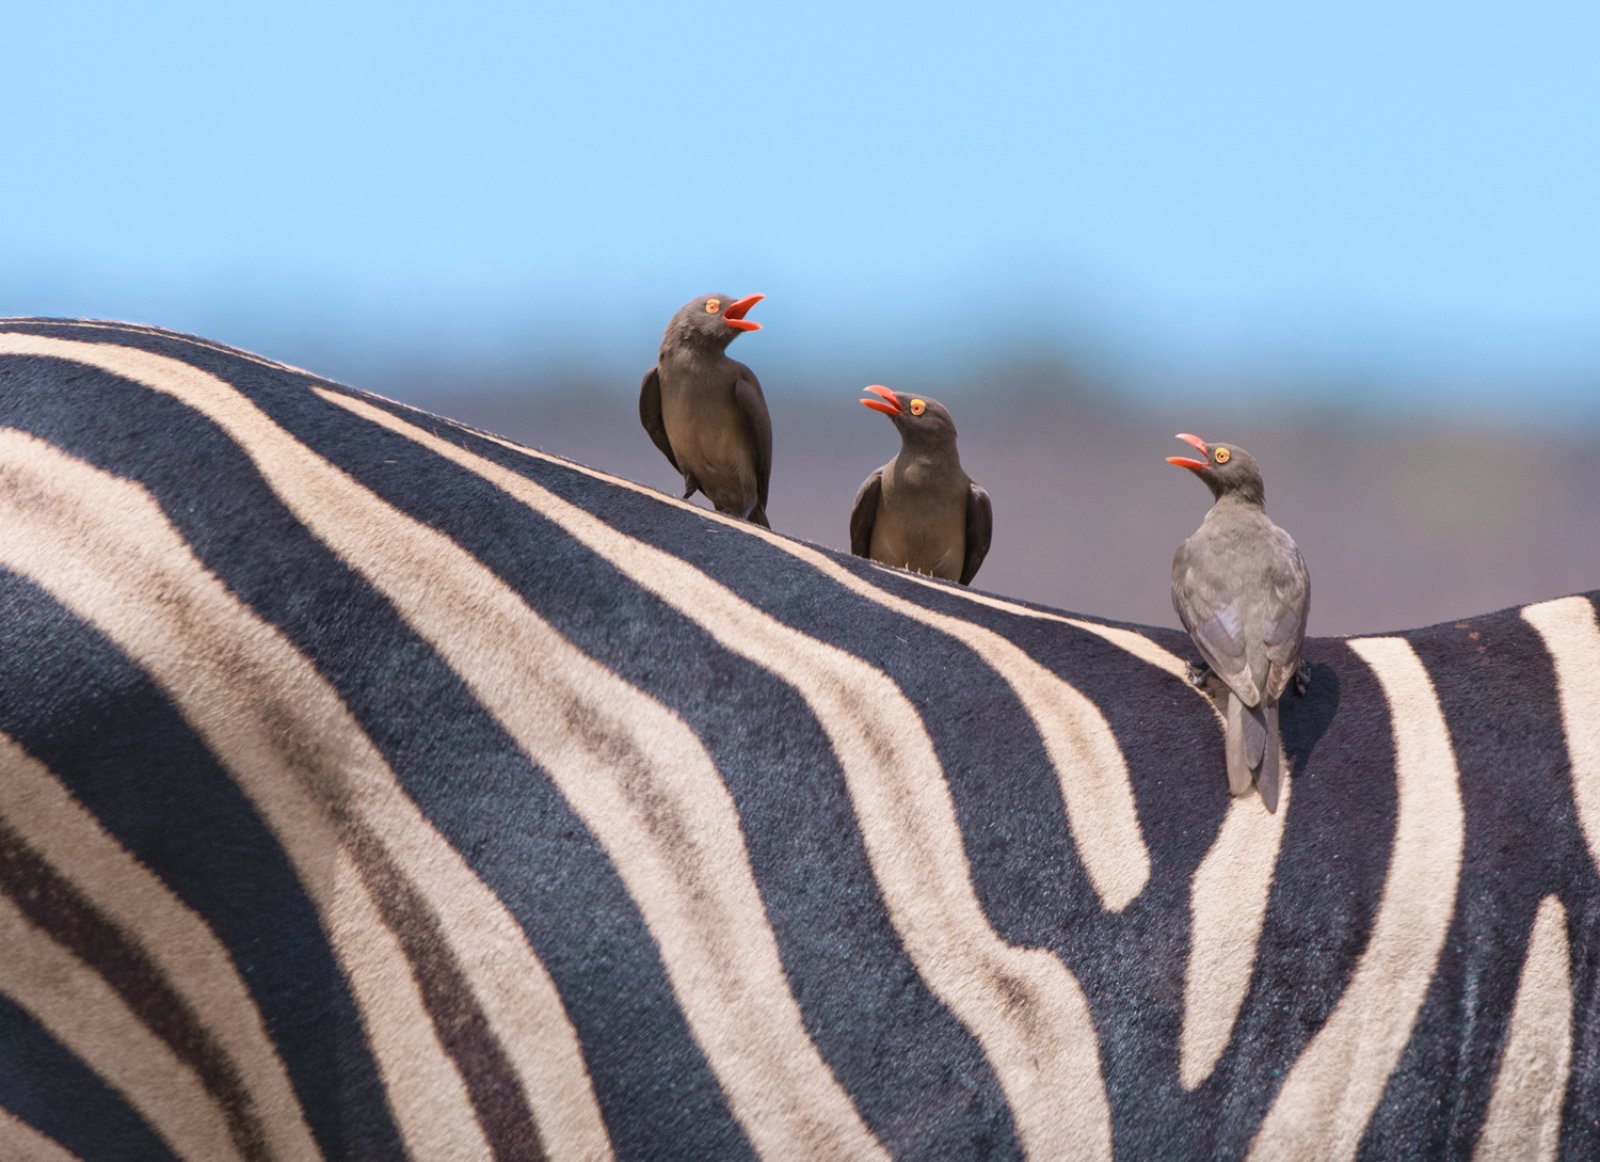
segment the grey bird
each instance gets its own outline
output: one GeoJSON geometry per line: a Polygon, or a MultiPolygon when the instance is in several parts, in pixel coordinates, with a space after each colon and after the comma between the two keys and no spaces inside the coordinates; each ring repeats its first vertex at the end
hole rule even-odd
{"type": "Polygon", "coordinates": [[[762,327],[744,316],[764,295],[757,294],[734,300],[717,294],[698,297],[681,308],[667,325],[656,364],[642,379],[640,398],[640,419],[651,439],[683,477],[685,499],[698,490],[720,511],[770,528],[766,512],[772,453],[771,422],[759,382],[750,368],[726,355],[727,347],[739,334],[762,327]]]}
{"type": "Polygon", "coordinates": [[[1256,459],[1235,444],[1214,444],[1187,433],[1178,435],[1205,458],[1169,457],[1167,462],[1193,471],[1212,491],[1215,501],[1198,530],[1177,548],[1172,567],[1172,598],[1175,610],[1206,664],[1191,670],[1190,681],[1201,687],[1212,672],[1228,686],[1225,745],[1229,786],[1234,796],[1248,793],[1253,781],[1269,811],[1276,811],[1280,786],[1279,699],[1291,681],[1303,695],[1310,676],[1301,658],[1310,598],[1309,573],[1294,540],[1268,518],[1264,509],[1264,483],[1256,459]]]}
{"type": "Polygon", "coordinates": [[[851,551],[856,555],[965,584],[971,583],[989,550],[992,533],[992,509],[988,494],[964,473],[957,452],[955,426],[946,408],[933,399],[904,396],[878,384],[865,389],[881,398],[860,400],[864,406],[889,416],[901,434],[900,453],[865,479],[854,501],[850,521],[851,551]]]}

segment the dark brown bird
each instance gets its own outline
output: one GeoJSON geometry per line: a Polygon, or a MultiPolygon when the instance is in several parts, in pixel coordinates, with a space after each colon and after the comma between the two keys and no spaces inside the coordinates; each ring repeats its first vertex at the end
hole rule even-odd
{"type": "Polygon", "coordinates": [[[735,300],[719,295],[700,296],[676,312],[663,335],[657,366],[644,375],[640,396],[640,421],[658,448],[683,476],[685,499],[698,490],[720,511],[770,528],[766,513],[772,449],[771,423],[759,381],[747,366],[726,356],[727,345],[742,332],[759,330],[762,325],[745,319],[746,312],[765,296],[758,294],[735,300]]]}
{"type": "Polygon", "coordinates": [[[1278,701],[1292,679],[1302,694],[1310,676],[1301,659],[1310,596],[1309,573],[1294,540],[1268,518],[1264,510],[1264,484],[1256,459],[1235,445],[1211,445],[1191,434],[1179,434],[1205,458],[1169,457],[1167,462],[1193,471],[1211,490],[1216,500],[1197,531],[1177,548],[1172,567],[1172,597],[1175,610],[1206,663],[1190,673],[1197,687],[1213,672],[1229,687],[1225,745],[1230,791],[1241,796],[1255,783],[1269,811],[1277,810],[1280,777],[1278,701]]]}
{"type": "Polygon", "coordinates": [[[855,499],[849,524],[853,554],[969,585],[989,550],[992,532],[992,510],[988,494],[964,473],[957,452],[955,427],[947,409],[933,399],[902,396],[878,384],[865,388],[881,398],[861,400],[862,405],[891,417],[903,441],[899,453],[865,480],[855,499]]]}

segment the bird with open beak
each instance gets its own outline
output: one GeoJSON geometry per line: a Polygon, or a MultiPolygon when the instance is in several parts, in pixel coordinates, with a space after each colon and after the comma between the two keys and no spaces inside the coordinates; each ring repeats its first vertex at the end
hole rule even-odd
{"type": "Polygon", "coordinates": [[[896,456],[865,479],[855,499],[850,519],[851,551],[856,555],[969,585],[989,550],[992,532],[992,510],[988,494],[964,473],[957,452],[955,427],[947,409],[936,400],[899,394],[878,384],[864,389],[879,398],[859,400],[866,407],[889,416],[901,436],[901,447],[896,456]]]}
{"type": "Polygon", "coordinates": [[[685,499],[698,490],[720,511],[770,528],[766,512],[772,453],[771,421],[758,379],[747,366],[726,356],[727,346],[740,334],[762,328],[745,314],[765,296],[757,294],[734,300],[722,295],[704,295],[683,306],[668,324],[659,350],[658,364],[643,377],[640,396],[640,420],[653,441],[683,478],[685,499]]]}
{"type": "Polygon", "coordinates": [[[1225,749],[1229,787],[1234,795],[1246,794],[1254,783],[1269,811],[1276,811],[1280,782],[1279,699],[1292,680],[1303,694],[1310,675],[1301,658],[1310,598],[1309,572],[1293,539],[1265,515],[1263,478],[1254,456],[1233,444],[1211,444],[1187,432],[1176,437],[1190,444],[1202,458],[1167,457],[1169,463],[1190,470],[1204,482],[1216,498],[1199,529],[1176,549],[1172,569],[1172,601],[1178,615],[1206,664],[1191,670],[1191,681],[1201,687],[1213,673],[1228,686],[1225,749]]]}

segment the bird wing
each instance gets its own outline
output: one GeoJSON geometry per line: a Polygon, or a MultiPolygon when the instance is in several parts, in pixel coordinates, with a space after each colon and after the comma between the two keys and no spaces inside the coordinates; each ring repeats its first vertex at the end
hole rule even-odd
{"type": "Polygon", "coordinates": [[[1270,590],[1265,609],[1264,643],[1270,668],[1266,682],[1268,699],[1275,702],[1298,671],[1301,650],[1305,634],[1310,595],[1309,574],[1300,551],[1288,534],[1275,528],[1275,548],[1270,590]]]}
{"type": "Polygon", "coordinates": [[[1261,693],[1252,675],[1247,654],[1241,604],[1221,570],[1206,567],[1206,551],[1185,541],[1175,553],[1172,574],[1172,598],[1175,611],[1208,665],[1249,706],[1259,705],[1261,693]]]}
{"type": "Polygon", "coordinates": [[[661,391],[659,367],[650,369],[642,379],[639,406],[641,422],[654,443],[663,453],[675,469],[681,471],[666,432],[662,416],[661,391]]]}
{"type": "Polygon", "coordinates": [[[767,503],[772,457],[772,437],[770,417],[758,379],[744,364],[737,364],[739,374],[735,387],[735,398],[751,437],[752,454],[758,489],[758,507],[764,511],[767,503]]]}
{"type": "Polygon", "coordinates": [[[969,482],[965,537],[965,556],[960,578],[962,584],[970,584],[989,551],[992,534],[992,508],[988,493],[974,482],[969,482]]]}
{"type": "Polygon", "coordinates": [[[879,468],[869,475],[860,487],[853,503],[850,520],[851,553],[861,557],[870,557],[872,535],[882,490],[883,469],[879,468]]]}

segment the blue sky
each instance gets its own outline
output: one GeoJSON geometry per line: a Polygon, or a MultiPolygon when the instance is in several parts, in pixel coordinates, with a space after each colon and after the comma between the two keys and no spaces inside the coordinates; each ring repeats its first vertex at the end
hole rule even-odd
{"type": "Polygon", "coordinates": [[[975,359],[1022,348],[1093,362],[1148,392],[1179,383],[1370,381],[1443,407],[1456,391],[1515,392],[1520,405],[1600,422],[1600,7],[1578,4],[1359,4],[1312,12],[1281,4],[938,5],[86,4],[34,5],[7,14],[5,179],[0,182],[0,313],[127,317],[201,332],[354,378],[416,361],[503,370],[540,361],[642,367],[674,307],[697,293],[765,291],[763,348],[772,362],[862,369],[863,382],[906,362],[975,359]]]}

